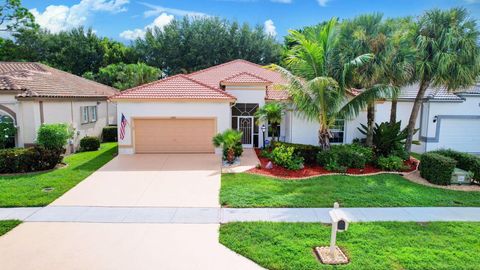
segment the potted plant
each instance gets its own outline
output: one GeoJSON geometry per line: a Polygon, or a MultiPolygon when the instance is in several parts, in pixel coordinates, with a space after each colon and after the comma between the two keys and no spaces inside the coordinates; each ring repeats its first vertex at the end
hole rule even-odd
{"type": "Polygon", "coordinates": [[[223,158],[231,165],[235,160],[235,159],[241,155],[243,151],[241,143],[242,134],[243,133],[235,130],[229,129],[222,132],[213,137],[213,145],[216,147],[223,147],[223,158]]]}

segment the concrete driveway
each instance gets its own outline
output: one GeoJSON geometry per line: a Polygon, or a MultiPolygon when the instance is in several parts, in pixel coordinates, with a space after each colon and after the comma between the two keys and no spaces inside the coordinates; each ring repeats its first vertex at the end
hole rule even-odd
{"type": "Polygon", "coordinates": [[[121,155],[111,161],[54,202],[51,204],[58,206],[132,206],[159,207],[219,207],[219,193],[221,177],[220,157],[212,154],[140,154],[138,155],[121,155]]]}
{"type": "MultiPolygon", "coordinates": [[[[226,248],[218,242],[218,232],[219,224],[186,224],[132,223],[124,222],[114,223],[96,221],[94,222],[25,222],[0,238],[0,270],[39,270],[82,269],[103,270],[156,269],[188,270],[199,269],[261,269],[258,265],[226,248]]],[[[120,155],[54,202],[53,206],[94,206],[109,207],[99,216],[94,215],[95,221],[110,217],[107,212],[116,212],[118,206],[133,207],[142,212],[168,207],[204,207],[209,209],[219,207],[220,171],[220,157],[213,155],[120,155]]]]}

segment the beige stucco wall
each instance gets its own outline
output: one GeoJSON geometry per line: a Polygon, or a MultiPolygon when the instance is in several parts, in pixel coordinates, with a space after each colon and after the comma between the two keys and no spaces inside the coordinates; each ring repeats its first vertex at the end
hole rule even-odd
{"type": "Polygon", "coordinates": [[[43,100],[41,106],[39,101],[22,101],[15,103],[17,111],[17,124],[18,128],[17,143],[19,147],[35,143],[38,130],[42,122],[41,111],[43,106],[43,122],[47,124],[60,123],[68,123],[74,130],[74,137],[71,142],[76,150],[77,149],[81,138],[85,136],[100,136],[103,128],[109,124],[116,124],[116,104],[104,100],[100,101],[71,101],[43,100]],[[97,121],[93,123],[81,124],[81,115],[80,106],[97,106],[97,121]]]}
{"type": "MultiPolygon", "coordinates": [[[[229,102],[135,102],[123,101],[117,103],[117,118],[119,122],[123,113],[128,120],[128,125],[126,129],[125,137],[122,141],[119,135],[119,154],[132,154],[135,152],[133,139],[132,136],[134,127],[132,119],[138,117],[215,117],[217,122],[217,132],[222,132],[231,127],[231,110],[229,102]]],[[[120,128],[120,123],[117,124],[120,128]]]]}

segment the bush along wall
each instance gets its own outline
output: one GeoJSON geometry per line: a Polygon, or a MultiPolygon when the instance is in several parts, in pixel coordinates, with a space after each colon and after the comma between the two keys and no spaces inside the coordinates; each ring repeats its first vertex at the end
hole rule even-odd
{"type": "Polygon", "coordinates": [[[450,184],[451,178],[456,165],[457,161],[449,157],[444,156],[437,153],[431,152],[427,152],[421,156],[420,169],[420,173],[422,177],[431,183],[439,185],[446,185],[450,184]]]}
{"type": "Polygon", "coordinates": [[[80,150],[83,151],[95,151],[99,149],[100,147],[100,141],[97,137],[93,137],[87,136],[80,140],[80,150]]]}
{"type": "Polygon", "coordinates": [[[471,154],[461,152],[449,149],[440,149],[442,150],[437,150],[433,152],[444,156],[449,157],[457,161],[457,167],[463,170],[472,172],[473,174],[473,178],[476,180],[480,180],[480,157],[475,156],[471,154]]]}
{"type": "Polygon", "coordinates": [[[118,135],[117,126],[106,126],[108,127],[104,127],[102,131],[102,141],[105,142],[117,142],[118,140],[118,135]]]}
{"type": "Polygon", "coordinates": [[[293,147],[294,149],[294,154],[297,156],[302,157],[305,163],[309,165],[313,165],[316,164],[316,160],[317,154],[321,151],[321,147],[312,145],[299,144],[280,142],[274,142],[273,147],[274,145],[274,148],[282,145],[286,147],[293,147]]]}
{"type": "Polygon", "coordinates": [[[37,146],[30,148],[17,148],[0,150],[0,173],[4,174],[13,173],[22,173],[40,171],[53,169],[56,165],[62,161],[62,154],[64,153],[64,149],[48,149],[42,146],[37,146]]]}

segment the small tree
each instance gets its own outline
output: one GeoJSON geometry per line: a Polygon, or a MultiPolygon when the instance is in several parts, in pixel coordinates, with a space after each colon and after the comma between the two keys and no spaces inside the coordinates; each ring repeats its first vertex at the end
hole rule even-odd
{"type": "Polygon", "coordinates": [[[221,133],[220,133],[213,137],[212,141],[214,146],[223,148],[223,153],[224,157],[229,163],[233,163],[236,157],[240,156],[243,151],[241,143],[242,134],[243,133],[235,130],[229,129],[221,133]]]}
{"type": "Polygon", "coordinates": [[[38,131],[37,138],[37,144],[38,144],[48,149],[54,150],[63,149],[67,143],[68,139],[72,138],[74,132],[70,130],[68,124],[43,124],[38,131]]]}
{"type": "Polygon", "coordinates": [[[270,103],[266,103],[265,105],[258,109],[256,113],[255,114],[256,119],[257,117],[257,122],[259,125],[263,122],[268,122],[270,126],[271,124],[272,130],[272,137],[273,139],[278,141],[279,135],[275,131],[274,127],[280,124],[285,111],[285,105],[279,102],[272,102],[270,103]]]}

